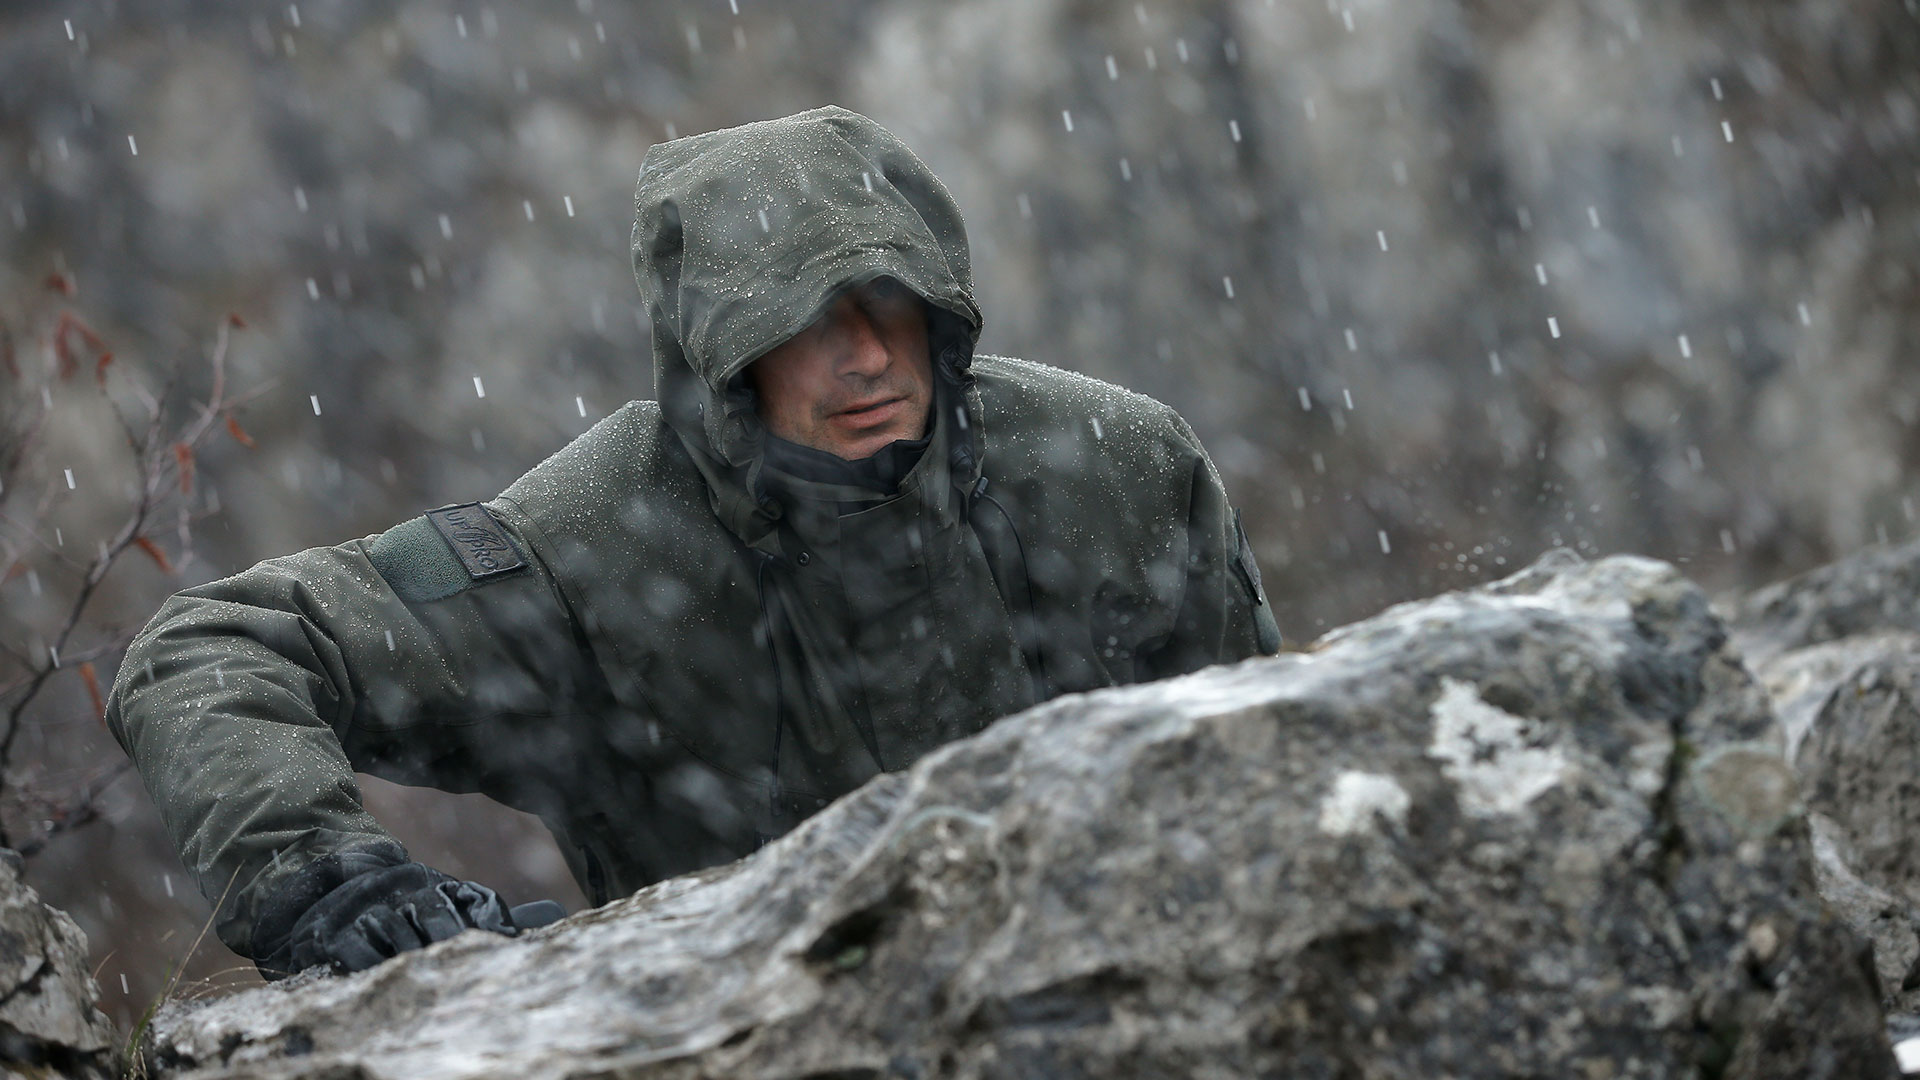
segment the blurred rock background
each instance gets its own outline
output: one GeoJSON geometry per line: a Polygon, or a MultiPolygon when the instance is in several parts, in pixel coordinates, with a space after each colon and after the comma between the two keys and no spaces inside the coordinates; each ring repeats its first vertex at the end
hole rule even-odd
{"type": "MultiPolygon", "coordinates": [[[[440,0],[308,0],[295,4],[16,0],[0,7],[0,316],[19,333],[69,305],[94,323],[129,368],[179,363],[193,386],[219,318],[240,312],[231,378],[270,389],[240,415],[257,446],[220,441],[200,458],[194,560],[173,576],[131,561],[108,582],[106,623],[135,628],[168,592],[291,550],[374,532],[430,506],[487,497],[624,400],[652,394],[646,330],[626,261],[631,183],[647,146],[666,138],[839,102],[889,124],[944,177],[969,217],[987,348],[1107,377],[1164,398],[1194,422],[1243,508],[1284,630],[1295,644],[1390,603],[1503,574],[1551,545],[1670,558],[1714,589],[1754,585],[1915,529],[1920,406],[1920,7],[1912,0],[1493,3],[1489,0],[856,0],[510,4],[440,0]],[[72,300],[41,288],[52,271],[78,283],[72,300]]],[[[108,822],[59,839],[29,865],[29,881],[89,932],[109,1013],[126,1025],[160,989],[207,916],[131,777],[108,789],[108,822]]],[[[44,524],[61,535],[0,589],[0,632],[30,644],[73,590],[59,547],[89,550],[124,508],[122,444],[96,397],[64,390],[38,463],[77,477],[44,524]]],[[[485,803],[369,784],[369,801],[423,859],[523,898],[580,900],[539,826],[485,803]]],[[[118,757],[78,686],[61,683],[21,743],[40,782],[54,789],[118,757]]],[[[211,939],[188,964],[189,980],[252,977],[211,939]]],[[[32,493],[12,492],[3,510],[17,524],[32,493]]]]}

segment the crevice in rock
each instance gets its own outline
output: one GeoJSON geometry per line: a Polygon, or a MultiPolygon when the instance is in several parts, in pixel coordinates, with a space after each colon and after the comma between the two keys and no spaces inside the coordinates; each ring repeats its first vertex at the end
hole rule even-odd
{"type": "MultiPolygon", "coordinates": [[[[89,1052],[59,1043],[51,1043],[23,1032],[0,1019],[0,1070],[9,1070],[25,1067],[45,1070],[49,1076],[74,1080],[89,1080],[112,1075],[112,1050],[89,1052]]],[[[0,1075],[15,1076],[13,1071],[2,1071],[0,1075]]]]}
{"type": "Polygon", "coordinates": [[[43,957],[33,972],[20,982],[0,996],[0,1008],[3,1008],[23,993],[37,992],[39,983],[53,970],[52,963],[43,957]]]}

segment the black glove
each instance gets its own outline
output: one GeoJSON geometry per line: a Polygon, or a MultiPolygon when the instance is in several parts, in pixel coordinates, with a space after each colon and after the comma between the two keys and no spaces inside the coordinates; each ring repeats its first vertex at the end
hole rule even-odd
{"type": "Polygon", "coordinates": [[[365,970],[397,954],[457,935],[466,929],[475,928],[509,936],[553,922],[564,916],[564,908],[552,901],[538,901],[508,909],[494,891],[476,883],[461,881],[417,862],[364,869],[335,886],[300,914],[283,943],[258,962],[263,971],[295,972],[324,964],[341,973],[365,970]]]}

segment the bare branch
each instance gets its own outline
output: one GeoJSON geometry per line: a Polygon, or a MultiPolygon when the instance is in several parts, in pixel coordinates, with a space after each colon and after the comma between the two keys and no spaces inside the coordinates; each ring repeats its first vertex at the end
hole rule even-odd
{"type": "Polygon", "coordinates": [[[71,832],[100,819],[102,815],[99,801],[105,790],[132,768],[131,759],[122,759],[94,780],[86,785],[52,812],[43,812],[40,818],[47,823],[40,835],[22,843],[15,849],[24,858],[30,858],[41,852],[52,839],[64,833],[71,832]]]}
{"type": "MultiPolygon", "coordinates": [[[[231,401],[227,398],[225,370],[232,328],[244,325],[236,315],[221,320],[209,360],[213,375],[206,401],[193,403],[198,416],[169,434],[167,401],[179,384],[177,372],[169,377],[158,396],[148,393],[134,381],[134,392],[148,414],[140,425],[108,397],[132,454],[136,483],[136,499],[122,523],[91,559],[82,564],[46,542],[34,527],[0,519],[18,534],[79,571],[80,582],[48,646],[49,656],[45,661],[7,649],[29,673],[6,688],[11,700],[0,723],[0,795],[12,782],[8,771],[29,707],[59,669],[53,657],[63,655],[65,665],[76,665],[98,712],[103,700],[91,661],[123,648],[124,636],[115,632],[108,643],[81,651],[67,652],[102,582],[128,550],[138,548],[168,574],[176,570],[166,553],[149,535],[148,524],[169,500],[179,502],[176,526],[183,560],[191,557],[191,510],[185,501],[191,491],[195,448],[224,414],[231,428],[231,410],[265,388],[231,401]]],[[[63,312],[51,342],[64,378],[77,368],[68,339],[77,335],[95,354],[95,381],[104,395],[112,356],[103,339],[71,312],[63,312]]],[[[107,776],[78,793],[75,800],[45,818],[57,826],[21,849],[27,856],[42,849],[51,836],[94,820],[99,813],[96,801],[101,790],[128,767],[123,761],[107,776]]],[[[56,495],[50,483],[31,520],[39,522],[56,495]]],[[[42,394],[42,405],[33,421],[35,435],[47,419],[49,396],[42,394]]],[[[0,820],[0,847],[8,840],[4,822],[0,820]]],[[[23,458],[23,451],[6,464],[9,468],[23,458]]]]}

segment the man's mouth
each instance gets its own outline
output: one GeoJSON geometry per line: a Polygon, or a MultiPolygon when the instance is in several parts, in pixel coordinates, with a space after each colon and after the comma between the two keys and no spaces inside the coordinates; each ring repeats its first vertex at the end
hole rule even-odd
{"type": "Polygon", "coordinates": [[[890,415],[889,407],[902,403],[905,399],[897,396],[884,398],[843,409],[834,414],[835,418],[847,422],[858,424],[886,418],[890,415]]]}

